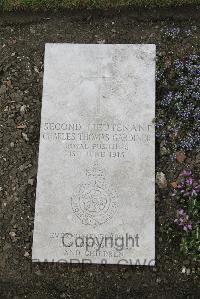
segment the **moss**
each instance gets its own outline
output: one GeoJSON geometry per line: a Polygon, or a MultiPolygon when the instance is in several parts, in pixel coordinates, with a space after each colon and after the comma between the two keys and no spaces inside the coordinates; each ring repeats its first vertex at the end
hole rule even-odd
{"type": "Polygon", "coordinates": [[[181,6],[185,4],[200,4],[200,0],[0,0],[0,8],[3,8],[5,10],[13,10],[30,8],[33,9],[49,9],[54,8],[52,9],[65,8],[75,8],[75,7],[79,8],[83,7],[92,8],[107,8],[111,7],[130,6],[134,6],[153,7],[158,6],[156,7],[169,6],[181,6]]]}

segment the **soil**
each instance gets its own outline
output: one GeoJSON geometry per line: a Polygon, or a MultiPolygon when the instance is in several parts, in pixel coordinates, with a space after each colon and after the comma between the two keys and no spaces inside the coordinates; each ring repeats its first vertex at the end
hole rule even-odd
{"type": "MultiPolygon", "coordinates": [[[[121,298],[199,298],[198,277],[197,266],[190,257],[184,256],[179,252],[179,240],[168,227],[171,216],[174,212],[174,207],[169,195],[169,190],[156,187],[156,267],[140,266],[94,265],[36,264],[31,262],[31,252],[35,199],[37,167],[42,89],[44,47],[46,42],[57,43],[61,42],[76,43],[156,43],[158,56],[166,57],[166,61],[177,55],[181,56],[198,50],[200,45],[200,34],[199,29],[200,11],[197,7],[189,8],[149,10],[100,10],[68,11],[52,13],[23,13],[1,14],[0,21],[0,107],[1,114],[0,123],[0,144],[1,148],[0,187],[0,298],[49,298],[96,298],[100,299],[121,298]],[[163,29],[171,26],[181,28],[180,34],[169,41],[163,36],[163,29]],[[193,34],[185,34],[189,29],[193,34]],[[188,267],[190,271],[183,270],[188,267]]],[[[157,141],[156,170],[164,172],[168,181],[184,166],[175,165],[175,171],[170,162],[162,159],[160,153],[160,145],[157,141]]],[[[192,153],[187,155],[186,163],[195,163],[196,156],[192,153]]]]}

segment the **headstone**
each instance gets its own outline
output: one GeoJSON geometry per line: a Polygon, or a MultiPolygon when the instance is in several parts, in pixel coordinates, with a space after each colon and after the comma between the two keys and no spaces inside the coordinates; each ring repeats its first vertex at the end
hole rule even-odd
{"type": "Polygon", "coordinates": [[[148,44],[136,45],[131,44],[127,45],[46,44],[45,53],[43,90],[39,155],[32,261],[39,262],[93,263],[137,265],[153,265],[155,257],[155,222],[154,205],[155,200],[154,187],[155,183],[154,132],[155,102],[155,45],[148,44]]]}

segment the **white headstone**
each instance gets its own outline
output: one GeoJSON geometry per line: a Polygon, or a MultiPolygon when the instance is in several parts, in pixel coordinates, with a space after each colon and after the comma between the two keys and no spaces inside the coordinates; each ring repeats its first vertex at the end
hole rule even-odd
{"type": "Polygon", "coordinates": [[[154,179],[155,164],[154,151],[155,82],[155,45],[146,44],[138,45],[131,44],[127,45],[46,44],[45,53],[43,91],[37,188],[33,248],[32,260],[42,262],[93,263],[153,265],[155,257],[155,221],[154,206],[155,202],[154,179]]]}

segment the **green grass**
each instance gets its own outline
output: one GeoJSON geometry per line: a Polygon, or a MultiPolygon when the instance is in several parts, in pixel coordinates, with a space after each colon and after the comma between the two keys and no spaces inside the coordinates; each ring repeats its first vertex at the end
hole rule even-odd
{"type": "Polygon", "coordinates": [[[181,6],[185,4],[200,4],[200,0],[0,0],[0,7],[4,10],[21,10],[29,8],[35,10],[40,9],[44,9],[75,8],[79,8],[83,7],[92,8],[104,8],[115,7],[128,6],[133,5],[131,6],[150,7],[177,6],[181,6]]]}

